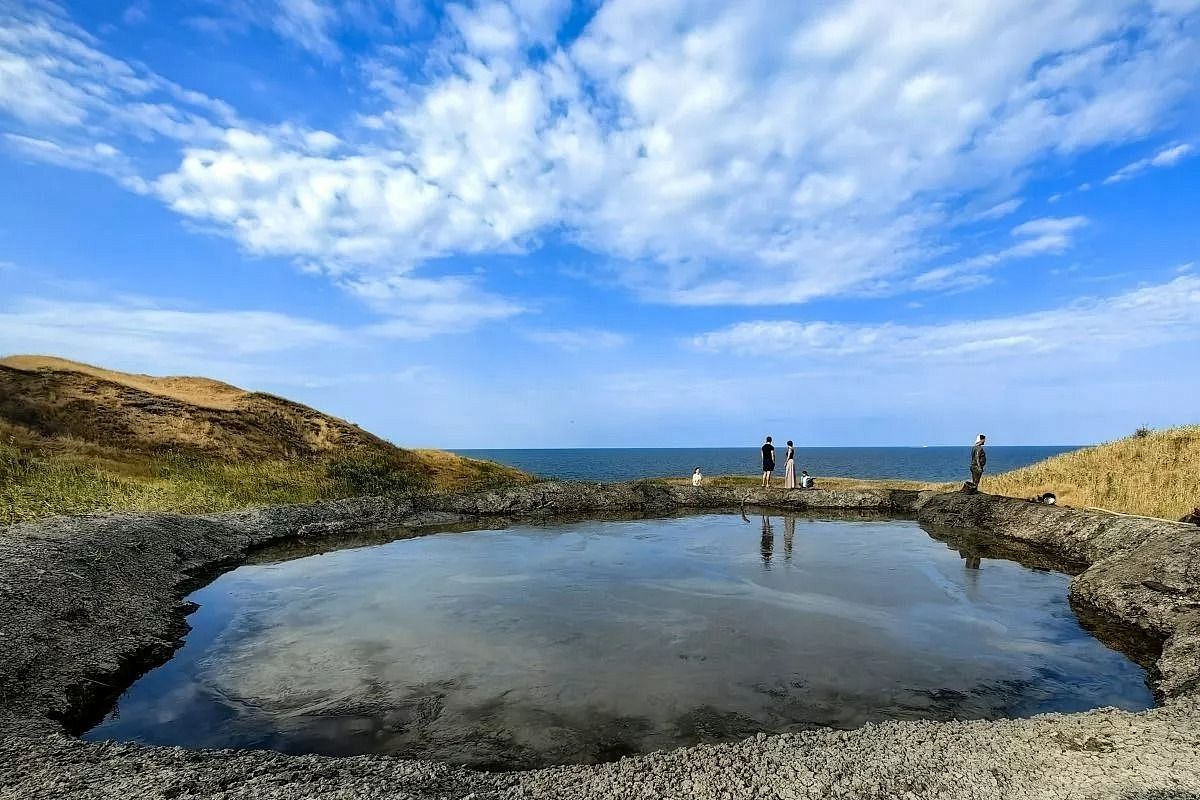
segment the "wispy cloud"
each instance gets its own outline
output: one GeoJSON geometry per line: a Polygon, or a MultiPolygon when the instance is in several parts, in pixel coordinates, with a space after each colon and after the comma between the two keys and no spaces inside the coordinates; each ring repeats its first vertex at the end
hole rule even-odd
{"type": "Polygon", "coordinates": [[[139,194],[147,194],[150,189],[149,184],[142,178],[126,156],[114,147],[104,142],[97,142],[90,144],[67,144],[9,133],[0,134],[0,141],[11,152],[22,158],[63,167],[94,172],[110,177],[129,190],[139,194]]]}
{"type": "MultiPolygon", "coordinates": [[[[417,0],[355,0],[351,2],[324,0],[209,0],[204,13],[186,18],[185,24],[202,33],[225,39],[259,29],[267,31],[318,61],[327,64],[342,62],[346,55],[342,40],[350,35],[359,47],[364,39],[373,37],[393,43],[402,34],[428,18],[429,12],[417,0]]],[[[451,5],[448,10],[452,15],[457,6],[451,5]]],[[[556,3],[536,3],[545,7],[556,3]]]]}
{"type": "Polygon", "coordinates": [[[0,309],[0,351],[60,354],[105,365],[152,364],[226,372],[230,365],[244,365],[281,353],[311,351],[328,345],[351,346],[354,339],[334,325],[274,312],[259,311],[187,310],[162,307],[143,301],[88,302],[22,298],[0,309]]]}
{"type": "Polygon", "coordinates": [[[151,5],[150,0],[136,0],[125,8],[121,15],[121,19],[124,24],[128,26],[134,26],[139,25],[145,22],[149,19],[151,5]]]}
{"type": "Polygon", "coordinates": [[[427,279],[397,275],[377,278],[348,278],[341,281],[343,287],[385,316],[386,320],[369,327],[369,333],[399,339],[419,340],[442,334],[469,332],[482,325],[521,314],[526,310],[520,305],[477,288],[472,280],[462,277],[427,279]]]}
{"type": "Polygon", "coordinates": [[[325,58],[337,58],[339,51],[331,37],[330,28],[336,17],[333,6],[320,0],[275,0],[274,12],[271,17],[271,26],[282,36],[295,42],[302,47],[325,58]]]}
{"type": "Polygon", "coordinates": [[[926,290],[931,289],[960,288],[985,284],[991,280],[985,271],[1007,261],[1047,254],[1061,254],[1072,246],[1075,233],[1088,224],[1087,218],[1082,216],[1066,217],[1047,217],[1030,220],[1013,228],[1010,233],[1017,241],[1008,247],[998,251],[982,254],[949,266],[934,269],[917,276],[913,283],[914,288],[926,290]]]}
{"type": "Polygon", "coordinates": [[[687,343],[699,351],[763,357],[789,357],[799,359],[854,359],[862,363],[936,363],[1029,358],[1054,355],[1089,358],[1097,356],[1109,358],[1167,342],[1200,340],[1200,329],[1193,323],[1200,311],[1200,278],[1185,274],[1165,284],[1149,286],[1111,297],[1086,300],[1054,310],[1004,317],[920,326],[892,325],[854,325],[822,322],[758,321],[740,323],[694,337],[687,343]]]}
{"type": "Polygon", "coordinates": [[[1105,179],[1103,184],[1111,184],[1126,181],[1150,169],[1173,166],[1193,154],[1195,149],[1191,144],[1182,143],[1166,147],[1151,156],[1137,160],[1123,167],[1105,179]]]}
{"type": "Polygon", "coordinates": [[[530,341],[571,353],[600,350],[611,350],[625,345],[628,341],[628,336],[613,331],[591,328],[584,329],[534,330],[525,332],[524,337],[530,341]]]}
{"type": "Polygon", "coordinates": [[[192,142],[214,135],[237,118],[230,107],[224,103],[170,81],[143,67],[106,54],[96,38],[70,21],[58,7],[50,3],[29,4],[18,2],[7,5],[0,21],[0,110],[25,128],[24,133],[43,131],[47,137],[69,137],[69,143],[90,142],[97,131],[136,137],[158,137],[192,142]]]}
{"type": "Polygon", "coordinates": [[[997,203],[974,215],[973,219],[976,221],[991,220],[999,219],[1010,215],[1020,208],[1024,202],[1023,198],[1010,198],[1010,199],[997,203]]]}

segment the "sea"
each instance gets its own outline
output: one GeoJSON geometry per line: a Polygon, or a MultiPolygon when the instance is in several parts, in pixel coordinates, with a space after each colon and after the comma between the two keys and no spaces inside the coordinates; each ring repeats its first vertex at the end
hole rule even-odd
{"type": "MultiPolygon", "coordinates": [[[[490,460],[515,467],[543,478],[600,482],[613,482],[655,477],[688,477],[697,466],[706,475],[761,475],[760,449],[754,447],[692,448],[469,449],[454,451],[464,456],[490,460]]],[[[969,479],[970,447],[943,446],[939,447],[800,447],[796,449],[797,473],[803,469],[815,476],[831,476],[867,479],[900,479],[935,482],[943,482],[969,479]]],[[[1076,446],[988,446],[987,472],[993,474],[1025,466],[1059,454],[1080,448],[1076,446]]],[[[777,475],[782,475],[784,447],[777,447],[777,475]]]]}

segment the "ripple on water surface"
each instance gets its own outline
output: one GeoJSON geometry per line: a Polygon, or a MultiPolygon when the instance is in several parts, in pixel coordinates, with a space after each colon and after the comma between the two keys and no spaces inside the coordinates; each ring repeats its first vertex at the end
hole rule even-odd
{"type": "Polygon", "coordinates": [[[1112,705],[1133,710],[1153,704],[1140,667],[1084,632],[1067,603],[1067,576],[954,549],[906,521],[833,521],[779,516],[719,514],[619,522],[603,521],[426,536],[235,569],[193,595],[192,631],[176,657],[133,684],[110,716],[85,737],[204,747],[255,747],[334,754],[381,752],[504,768],[606,760],[630,753],[822,725],[852,727],[883,719],[995,718],[1112,705]]]}

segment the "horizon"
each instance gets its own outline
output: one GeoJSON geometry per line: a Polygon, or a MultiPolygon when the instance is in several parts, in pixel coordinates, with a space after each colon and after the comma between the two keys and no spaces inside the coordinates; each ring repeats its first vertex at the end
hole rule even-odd
{"type": "Polygon", "coordinates": [[[1195,231],[1200,161],[1200,2],[1119,0],[1096,7],[1070,0],[890,4],[867,2],[642,5],[634,0],[486,0],[471,2],[138,0],[13,0],[0,11],[0,182],[12,189],[0,195],[0,352],[39,352],[135,374],[202,376],[300,401],[402,445],[460,450],[673,448],[706,438],[761,441],[761,431],[791,427],[818,447],[964,447],[981,430],[1012,447],[1082,447],[1126,437],[1139,428],[1197,424],[1200,240],[1195,231]]]}
{"type": "MultiPolygon", "coordinates": [[[[534,451],[579,450],[743,450],[748,449],[757,451],[761,444],[754,445],[729,445],[670,447],[614,447],[606,446],[590,447],[586,446],[541,448],[445,448],[453,452],[511,451],[527,450],[534,451]]],[[[972,445],[851,445],[798,445],[794,448],[798,450],[807,449],[931,449],[970,449],[972,445]]],[[[1059,444],[1039,445],[1035,444],[993,445],[989,443],[988,448],[1033,448],[1044,449],[1093,447],[1104,443],[1080,444],[1059,444]]]]}

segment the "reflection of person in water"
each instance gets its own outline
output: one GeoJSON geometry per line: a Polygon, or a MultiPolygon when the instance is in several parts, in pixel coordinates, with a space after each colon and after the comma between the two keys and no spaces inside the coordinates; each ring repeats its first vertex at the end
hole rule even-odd
{"type": "Polygon", "coordinates": [[[784,549],[785,561],[790,562],[792,555],[795,532],[796,520],[794,516],[786,516],[784,519],[785,530],[784,539],[784,549]]]}
{"type": "Polygon", "coordinates": [[[765,567],[769,568],[769,566],[773,552],[773,529],[768,515],[762,515],[761,556],[765,567]]]}
{"type": "Polygon", "coordinates": [[[972,550],[959,550],[960,557],[964,558],[966,573],[965,572],[967,595],[973,599],[977,590],[982,559],[972,550]]]}

